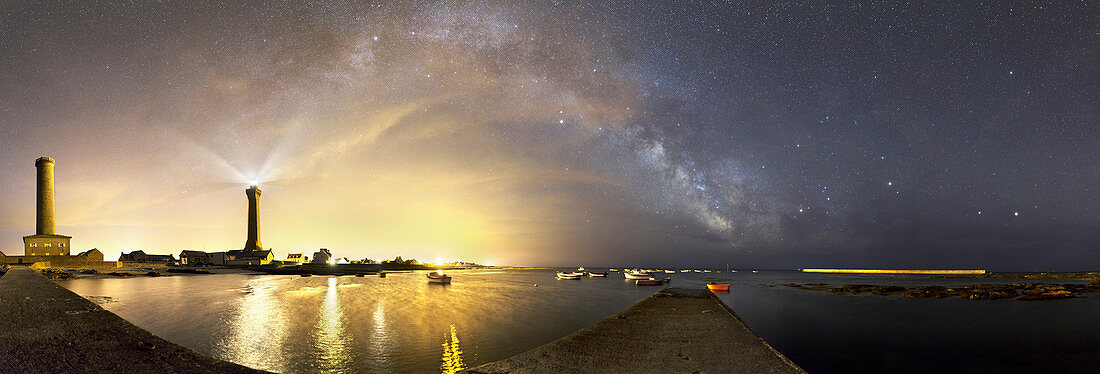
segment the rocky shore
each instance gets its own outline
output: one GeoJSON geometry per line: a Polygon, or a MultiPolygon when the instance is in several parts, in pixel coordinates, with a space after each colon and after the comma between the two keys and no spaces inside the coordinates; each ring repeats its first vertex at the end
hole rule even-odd
{"type": "Polygon", "coordinates": [[[974,300],[986,300],[1015,298],[1022,301],[1060,299],[1076,297],[1080,294],[1100,291],[1100,281],[1094,281],[1090,284],[1076,283],[1055,284],[1051,283],[1018,283],[966,285],[950,287],[940,286],[927,286],[909,287],[886,285],[871,285],[863,284],[834,286],[823,283],[812,283],[802,284],[788,283],[783,286],[807,290],[828,292],[838,295],[857,295],[867,293],[884,296],[900,294],[909,299],[941,299],[955,297],[974,300]]]}

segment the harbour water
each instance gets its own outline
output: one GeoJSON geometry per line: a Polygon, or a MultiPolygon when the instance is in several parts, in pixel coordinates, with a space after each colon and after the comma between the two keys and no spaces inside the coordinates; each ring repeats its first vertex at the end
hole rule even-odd
{"type": "MultiPolygon", "coordinates": [[[[448,372],[508,357],[551,341],[611,315],[656,292],[661,287],[639,287],[623,280],[621,273],[610,273],[608,278],[554,280],[554,270],[473,270],[449,272],[455,277],[452,285],[428,285],[422,272],[392,273],[387,277],[309,277],[239,274],[118,279],[75,279],[58,283],[144,328],[170,340],[212,356],[259,369],[291,373],[332,372],[448,372]]],[[[1012,282],[1008,279],[937,279],[926,276],[873,276],[808,274],[786,271],[739,272],[735,273],[671,273],[675,287],[700,287],[709,280],[728,281],[734,285],[730,293],[720,295],[754,330],[779,351],[811,373],[848,372],[925,372],[975,370],[986,372],[1095,372],[1100,366],[1100,322],[1095,317],[1100,304],[1098,293],[1075,299],[1024,302],[1013,300],[974,301],[961,299],[911,300],[896,296],[843,296],[779,286],[787,282],[802,283],[916,285],[1012,282]]]]}

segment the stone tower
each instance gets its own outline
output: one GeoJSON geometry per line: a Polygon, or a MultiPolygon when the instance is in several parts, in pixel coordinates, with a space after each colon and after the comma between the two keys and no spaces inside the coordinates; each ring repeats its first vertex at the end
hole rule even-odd
{"type": "Polygon", "coordinates": [[[55,234],[54,201],[54,167],[55,161],[49,157],[41,157],[36,160],[35,165],[37,169],[36,234],[24,237],[25,249],[25,256],[53,256],[62,255],[66,256],[70,254],[69,246],[71,237],[55,234]]]}
{"type": "Polygon", "coordinates": [[[54,213],[54,167],[55,161],[49,157],[41,157],[36,160],[35,165],[37,169],[37,208],[36,235],[50,235],[55,234],[54,213]]]}
{"type": "Polygon", "coordinates": [[[258,220],[258,199],[262,193],[254,183],[253,185],[246,189],[246,194],[249,203],[248,210],[248,234],[244,250],[249,251],[259,251],[263,250],[260,239],[258,220]]]}

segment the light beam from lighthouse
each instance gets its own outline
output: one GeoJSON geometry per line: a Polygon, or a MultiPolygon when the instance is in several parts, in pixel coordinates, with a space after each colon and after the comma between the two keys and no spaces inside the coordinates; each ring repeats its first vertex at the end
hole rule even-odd
{"type": "Polygon", "coordinates": [[[247,251],[259,251],[263,250],[260,240],[259,226],[258,221],[258,202],[261,192],[256,184],[253,183],[250,187],[246,189],[246,194],[249,203],[248,210],[248,221],[247,238],[246,243],[243,249],[247,251]]]}

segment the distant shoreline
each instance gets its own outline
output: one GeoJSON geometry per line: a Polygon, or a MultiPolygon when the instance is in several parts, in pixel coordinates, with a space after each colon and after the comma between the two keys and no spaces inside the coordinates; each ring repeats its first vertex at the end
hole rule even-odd
{"type": "Polygon", "coordinates": [[[830,273],[853,274],[910,274],[933,275],[979,275],[988,273],[985,269],[967,270],[915,270],[893,269],[801,269],[801,272],[808,273],[830,273]]]}

